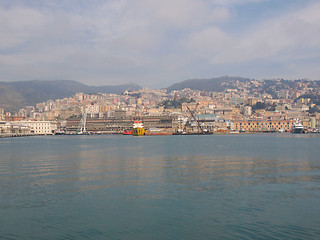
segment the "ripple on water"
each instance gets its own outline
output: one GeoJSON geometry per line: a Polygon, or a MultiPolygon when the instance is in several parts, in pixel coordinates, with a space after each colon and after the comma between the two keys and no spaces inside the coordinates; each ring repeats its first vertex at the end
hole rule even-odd
{"type": "Polygon", "coordinates": [[[72,137],[60,138],[36,138],[24,139],[22,147],[17,147],[18,140],[6,140],[6,144],[0,144],[1,157],[0,162],[0,212],[1,216],[0,239],[206,239],[316,239],[320,235],[319,204],[320,195],[319,186],[320,177],[319,146],[319,138],[299,138],[288,136],[268,135],[242,136],[183,137],[135,138],[122,138],[118,136],[98,136],[83,138],[72,137]],[[267,150],[261,147],[262,142],[267,150]]]}

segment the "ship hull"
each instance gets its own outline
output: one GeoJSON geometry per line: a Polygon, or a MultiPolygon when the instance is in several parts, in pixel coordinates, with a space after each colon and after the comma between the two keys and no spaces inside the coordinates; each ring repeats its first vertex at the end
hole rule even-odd
{"type": "Polygon", "coordinates": [[[132,135],[133,133],[133,131],[131,130],[125,130],[123,133],[123,135],[132,135]]]}
{"type": "Polygon", "coordinates": [[[300,128],[294,128],[293,130],[292,128],[292,133],[296,134],[300,134],[304,133],[304,130],[300,128]]]}
{"type": "Polygon", "coordinates": [[[155,136],[168,135],[173,135],[173,133],[171,132],[145,132],[145,135],[151,136],[155,136]]]}
{"type": "Polygon", "coordinates": [[[144,136],[145,134],[145,129],[144,128],[136,127],[138,128],[134,128],[132,132],[132,135],[135,136],[144,136]]]}

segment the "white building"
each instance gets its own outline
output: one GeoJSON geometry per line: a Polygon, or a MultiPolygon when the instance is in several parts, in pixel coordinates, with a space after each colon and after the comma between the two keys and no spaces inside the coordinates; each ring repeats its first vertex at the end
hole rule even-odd
{"type": "Polygon", "coordinates": [[[0,135],[20,134],[31,134],[30,127],[22,124],[12,123],[8,122],[0,121],[0,135]]]}
{"type": "Polygon", "coordinates": [[[14,123],[21,125],[29,126],[30,128],[31,133],[33,133],[39,135],[52,135],[56,132],[57,128],[57,124],[56,122],[48,121],[18,121],[14,123]]]}
{"type": "Polygon", "coordinates": [[[250,106],[244,106],[242,113],[243,111],[243,115],[247,116],[251,116],[252,114],[252,107],[250,106]]]}
{"type": "Polygon", "coordinates": [[[91,105],[87,105],[86,108],[86,112],[92,119],[95,115],[99,114],[99,112],[100,108],[98,104],[89,104],[91,105]]]}

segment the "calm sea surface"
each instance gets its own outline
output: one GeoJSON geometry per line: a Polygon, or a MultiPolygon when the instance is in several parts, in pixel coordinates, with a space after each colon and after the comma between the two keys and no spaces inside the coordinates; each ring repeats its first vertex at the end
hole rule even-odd
{"type": "Polygon", "coordinates": [[[0,239],[320,239],[320,135],[260,134],[238,135],[185,136],[151,136],[143,137],[121,136],[57,136],[14,138],[0,139],[0,239]]]}

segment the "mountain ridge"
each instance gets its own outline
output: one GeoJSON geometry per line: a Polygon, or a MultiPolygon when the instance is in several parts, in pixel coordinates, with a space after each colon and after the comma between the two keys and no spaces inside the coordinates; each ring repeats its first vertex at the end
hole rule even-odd
{"type": "Polygon", "coordinates": [[[240,77],[226,76],[222,77],[220,77],[204,79],[191,79],[182,81],[174,84],[166,88],[169,92],[176,90],[181,90],[185,88],[189,88],[194,90],[207,91],[216,91],[218,92],[223,91],[227,88],[221,83],[224,83],[234,81],[238,81],[242,82],[247,81],[253,80],[252,79],[240,77]]]}
{"type": "Polygon", "coordinates": [[[32,80],[28,81],[8,82],[0,82],[0,108],[3,108],[7,111],[16,111],[27,106],[33,106],[38,103],[46,101],[50,99],[53,100],[70,97],[76,93],[81,92],[89,94],[100,93],[112,93],[119,94],[127,90],[138,90],[142,88],[141,86],[132,83],[128,84],[117,85],[99,86],[92,86],[88,85],[72,80],[54,80],[50,81],[40,80],[32,80]]]}

